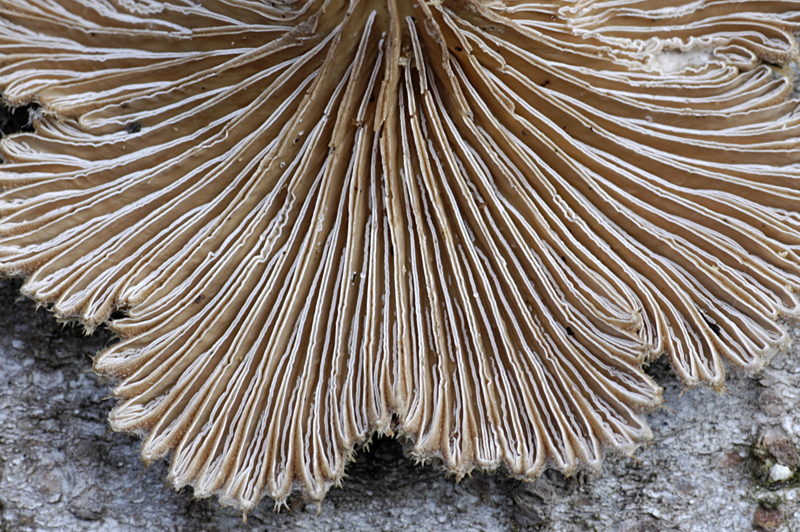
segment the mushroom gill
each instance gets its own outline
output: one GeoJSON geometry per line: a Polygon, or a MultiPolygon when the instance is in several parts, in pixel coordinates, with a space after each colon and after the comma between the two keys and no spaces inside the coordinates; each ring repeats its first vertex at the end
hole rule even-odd
{"type": "Polygon", "coordinates": [[[281,502],[294,488],[320,499],[341,477],[354,449],[378,433],[404,436],[418,459],[437,458],[458,477],[476,468],[504,468],[512,475],[531,479],[550,466],[568,475],[579,467],[598,468],[605,448],[629,454],[651,434],[641,414],[660,404],[660,390],[641,367],[665,352],[682,382],[723,387],[725,362],[754,372],[789,338],[776,319],[798,316],[800,277],[800,126],[792,86],[800,19],[796,1],[651,1],[315,0],[0,0],[0,89],[10,106],[36,103],[35,130],[2,139],[0,268],[5,275],[27,277],[22,292],[64,319],[78,321],[90,331],[105,322],[122,339],[94,359],[95,371],[118,381],[112,428],[146,435],[141,451],[146,462],[171,454],[170,480],[241,508],[250,509],[265,495],[281,502]]]}

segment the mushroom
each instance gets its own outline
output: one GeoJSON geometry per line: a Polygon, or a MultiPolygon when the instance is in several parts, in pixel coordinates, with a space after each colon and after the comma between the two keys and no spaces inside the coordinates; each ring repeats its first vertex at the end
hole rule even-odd
{"type": "Polygon", "coordinates": [[[172,454],[169,480],[247,511],[266,495],[281,503],[294,488],[318,500],[341,478],[355,450],[377,434],[403,436],[417,459],[435,459],[456,476],[499,467],[520,478],[533,479],[549,466],[569,475],[580,467],[598,469],[605,449],[629,454],[652,436],[642,415],[660,404],[660,390],[641,367],[665,352],[682,383],[724,387],[724,363],[756,372],[789,338],[777,319],[798,317],[800,218],[800,126],[792,86],[800,20],[794,1],[616,2],[437,0],[429,2],[340,0],[254,2],[246,0],[0,0],[0,88],[10,106],[36,103],[35,130],[2,139],[0,268],[6,276],[25,276],[22,293],[90,331],[105,322],[121,339],[94,359],[94,370],[117,381],[111,427],[145,436],[141,453],[147,462],[172,454]]]}

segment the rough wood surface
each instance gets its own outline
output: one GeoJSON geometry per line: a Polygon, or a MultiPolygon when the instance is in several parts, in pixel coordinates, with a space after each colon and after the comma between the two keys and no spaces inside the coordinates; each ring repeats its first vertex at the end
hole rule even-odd
{"type": "Polygon", "coordinates": [[[661,531],[800,531],[800,488],[794,478],[777,483],[768,479],[796,470],[800,437],[800,352],[796,349],[778,356],[759,378],[730,375],[727,392],[717,394],[706,387],[684,391],[664,364],[653,365],[651,373],[665,390],[666,407],[648,416],[655,436],[653,444],[637,453],[637,460],[608,457],[600,474],[567,478],[552,473],[532,483],[523,483],[498,475],[477,475],[458,483],[430,465],[418,466],[404,456],[399,442],[378,440],[351,465],[342,489],[333,489],[320,507],[297,498],[290,499],[289,508],[276,513],[266,500],[242,524],[242,517],[208,500],[194,501],[190,492],[177,493],[166,486],[166,463],[157,463],[146,469],[139,459],[137,439],[109,432],[104,418],[111,406],[107,386],[90,373],[90,356],[112,340],[107,333],[84,338],[78,328],[58,325],[49,313],[24,300],[16,302],[19,282],[0,282],[0,507],[1,531],[169,530],[182,531],[265,530],[511,530],[656,532],[661,531]]]}

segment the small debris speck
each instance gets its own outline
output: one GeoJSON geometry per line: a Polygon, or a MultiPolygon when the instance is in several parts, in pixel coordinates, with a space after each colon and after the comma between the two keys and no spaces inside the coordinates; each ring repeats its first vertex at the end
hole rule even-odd
{"type": "Polygon", "coordinates": [[[773,482],[779,482],[784,481],[792,477],[793,473],[790,467],[780,464],[774,464],[770,470],[769,479],[773,482]]]}

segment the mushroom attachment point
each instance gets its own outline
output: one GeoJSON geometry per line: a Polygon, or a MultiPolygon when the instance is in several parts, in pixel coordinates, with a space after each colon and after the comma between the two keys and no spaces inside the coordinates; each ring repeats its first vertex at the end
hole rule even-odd
{"type": "Polygon", "coordinates": [[[117,382],[110,422],[115,430],[143,434],[142,455],[147,462],[172,454],[169,480],[247,511],[266,495],[282,502],[294,488],[318,500],[340,479],[355,449],[377,434],[399,435],[417,459],[436,459],[458,478],[479,467],[531,479],[550,466],[568,475],[580,467],[598,468],[605,449],[629,454],[651,435],[642,415],[660,404],[660,390],[641,367],[663,353],[683,383],[723,386],[725,364],[756,371],[789,339],[777,319],[797,317],[800,280],[800,115],[794,87],[800,17],[796,0],[644,1],[406,0],[0,0],[0,89],[8,106],[38,104],[32,131],[5,136],[0,143],[0,272],[27,278],[22,292],[63,319],[81,322],[89,332],[105,322],[121,339],[96,357],[93,369],[117,382]]]}

